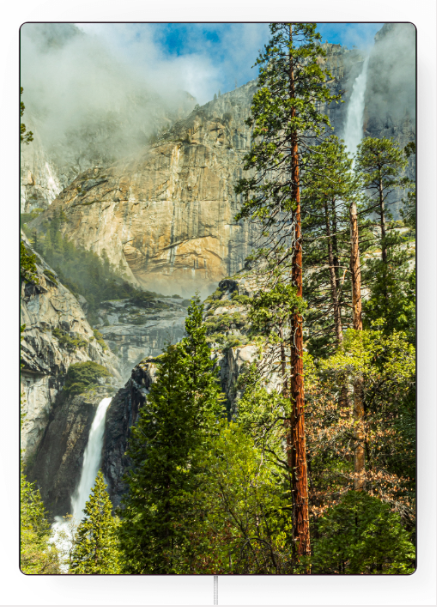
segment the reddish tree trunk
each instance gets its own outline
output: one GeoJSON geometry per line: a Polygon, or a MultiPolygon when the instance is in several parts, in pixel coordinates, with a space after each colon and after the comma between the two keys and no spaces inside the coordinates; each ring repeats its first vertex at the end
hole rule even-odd
{"type": "MultiPolygon", "coordinates": [[[[291,323],[290,352],[291,371],[290,394],[292,405],[291,427],[293,496],[295,513],[295,519],[293,529],[294,538],[297,544],[297,556],[311,555],[309,520],[308,497],[308,477],[307,473],[304,404],[303,349],[302,314],[293,314],[291,323]]],[[[297,295],[302,298],[302,246],[298,148],[297,133],[293,131],[291,141],[292,194],[295,202],[294,225],[294,246],[292,268],[292,281],[297,290],[297,295]]],[[[290,54],[290,97],[295,99],[295,89],[293,59],[290,54]]],[[[295,118],[295,108],[292,108],[291,117],[295,118]]],[[[290,43],[292,40],[292,28],[290,24],[290,43]]]]}

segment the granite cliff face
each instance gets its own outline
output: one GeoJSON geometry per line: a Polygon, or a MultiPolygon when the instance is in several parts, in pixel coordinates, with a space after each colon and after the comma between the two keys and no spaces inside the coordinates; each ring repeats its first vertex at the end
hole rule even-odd
{"type": "Polygon", "coordinates": [[[124,270],[130,279],[146,288],[166,294],[192,294],[197,288],[205,295],[225,276],[238,270],[249,252],[253,236],[249,226],[236,224],[233,219],[238,209],[233,187],[241,174],[241,161],[250,144],[250,130],[243,122],[248,116],[255,85],[251,83],[196,110],[185,120],[176,123],[162,139],[136,156],[102,169],[92,169],[80,175],[31,225],[38,229],[62,209],[66,217],[63,230],[76,245],[91,249],[100,254],[105,250],[112,265],[124,270]]]}
{"type": "MultiPolygon", "coordinates": [[[[77,299],[59,281],[55,272],[37,255],[37,271],[38,283],[23,281],[21,287],[21,324],[25,325],[21,345],[21,390],[23,397],[22,410],[26,415],[21,433],[21,446],[24,450],[26,458],[32,457],[37,449],[45,430],[58,393],[62,388],[69,365],[80,362],[93,361],[105,366],[117,379],[121,380],[117,359],[109,350],[105,351],[95,338],[93,332],[77,299]]],[[[28,250],[33,251],[25,236],[21,235],[28,250]]]]}
{"type": "Polygon", "coordinates": [[[38,130],[38,123],[34,120],[26,120],[26,127],[34,133],[34,139],[30,144],[22,146],[20,168],[20,209],[22,213],[37,209],[46,209],[62,190],[67,185],[59,173],[59,168],[44,148],[38,130]]]}
{"type": "Polygon", "coordinates": [[[95,324],[113,353],[117,355],[118,367],[123,378],[129,377],[133,367],[145,357],[156,356],[162,352],[166,344],[178,342],[184,335],[184,325],[187,311],[180,298],[162,298],[158,297],[147,303],[147,307],[140,307],[130,300],[108,301],[102,303],[98,313],[100,322],[95,324]]]}
{"type": "MultiPolygon", "coordinates": [[[[54,200],[49,209],[29,225],[38,230],[62,210],[65,215],[63,231],[76,245],[90,249],[101,255],[105,250],[111,263],[125,273],[126,277],[138,285],[165,294],[192,295],[197,289],[204,296],[210,293],[221,279],[240,270],[256,239],[254,228],[246,222],[235,223],[234,217],[240,207],[233,188],[242,174],[242,158],[250,147],[251,131],[244,121],[249,117],[251,101],[257,86],[255,80],[196,109],[186,118],[177,122],[152,145],[144,146],[142,151],[108,166],[93,168],[82,173],[54,200]]],[[[346,98],[362,66],[363,57],[360,52],[326,44],[328,55],[323,61],[332,72],[331,88],[334,92],[345,91],[346,98]]],[[[346,104],[332,104],[328,111],[336,131],[340,133],[344,123],[346,104]]]]}
{"type": "Polygon", "coordinates": [[[132,371],[131,376],[124,387],[119,390],[112,400],[106,415],[104,439],[102,454],[102,470],[108,485],[108,492],[115,507],[119,505],[122,497],[126,490],[126,486],[122,479],[129,466],[129,458],[125,455],[131,433],[131,429],[137,422],[140,409],[144,402],[156,374],[156,364],[153,358],[149,358],[140,362],[132,371]]]}

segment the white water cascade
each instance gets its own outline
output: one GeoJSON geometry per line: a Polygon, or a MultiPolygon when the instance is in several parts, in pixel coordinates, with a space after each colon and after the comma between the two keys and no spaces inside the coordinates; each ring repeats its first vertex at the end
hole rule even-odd
{"type": "MultiPolygon", "coordinates": [[[[104,425],[107,409],[112,399],[113,398],[109,397],[103,399],[99,404],[94,418],[92,424],[87,445],[84,452],[82,469],[79,484],[74,493],[71,499],[71,511],[72,517],[71,521],[67,521],[62,517],[56,517],[55,522],[52,526],[52,540],[62,555],[67,556],[70,550],[73,530],[80,522],[84,516],[83,510],[89,497],[99,469],[101,460],[101,454],[103,443],[104,425]]],[[[64,571],[68,568],[63,565],[64,571]]]]}
{"type": "Polygon", "coordinates": [[[361,141],[363,136],[363,122],[365,102],[365,96],[367,80],[367,72],[369,59],[368,55],[363,64],[361,72],[355,80],[347,109],[346,120],[343,137],[348,151],[353,156],[356,152],[357,147],[361,141]]]}

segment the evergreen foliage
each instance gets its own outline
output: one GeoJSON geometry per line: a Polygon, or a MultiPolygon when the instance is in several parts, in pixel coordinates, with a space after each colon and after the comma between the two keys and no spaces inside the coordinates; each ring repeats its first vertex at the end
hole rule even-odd
{"type": "Polygon", "coordinates": [[[403,151],[393,139],[383,139],[365,138],[358,147],[356,159],[356,169],[362,179],[365,198],[360,212],[370,217],[373,212],[378,218],[378,234],[374,241],[378,247],[374,253],[366,262],[363,273],[365,282],[370,289],[371,295],[363,304],[364,319],[367,326],[373,321],[384,318],[386,331],[407,331],[411,341],[415,342],[415,277],[413,240],[415,227],[415,201],[413,184],[405,175],[408,156],[414,153],[414,144],[403,151]],[[389,206],[397,202],[396,191],[406,191],[406,202],[403,213],[406,220],[406,228],[394,220],[389,206]]]}
{"type": "Polygon", "coordinates": [[[109,376],[112,374],[103,366],[91,361],[71,364],[68,369],[63,390],[70,395],[74,395],[82,393],[90,389],[98,384],[98,378],[109,376]]]}
{"type": "Polygon", "coordinates": [[[272,317],[280,315],[274,324],[278,339],[275,359],[275,349],[271,349],[271,364],[277,364],[281,370],[283,395],[289,397],[293,405],[289,419],[284,424],[284,436],[285,458],[291,471],[293,502],[293,532],[297,553],[301,556],[310,552],[310,538],[308,520],[308,492],[305,441],[303,359],[302,296],[302,215],[306,213],[305,200],[301,198],[301,191],[305,186],[306,164],[312,162],[312,154],[331,126],[324,110],[326,105],[340,98],[332,93],[326,83],[328,73],[321,66],[321,60],[326,54],[320,45],[321,36],[316,31],[316,23],[275,23],[270,25],[271,38],[257,61],[259,68],[259,87],[253,98],[250,117],[246,123],[253,128],[251,149],[245,157],[244,171],[250,171],[250,175],[239,180],[235,190],[241,197],[241,206],[235,220],[247,218],[257,225],[262,235],[261,246],[250,259],[257,262],[258,288],[255,298],[265,299],[264,292],[271,290],[273,295],[268,313],[272,317]],[[279,292],[286,285],[294,290],[294,295],[279,292]],[[285,310],[288,318],[282,318],[285,310]]]}
{"type": "MultiPolygon", "coordinates": [[[[33,134],[31,131],[27,131],[25,126],[24,124],[20,122],[20,142],[27,144],[29,144],[32,140],[33,142],[33,134]]],[[[21,96],[23,93],[23,87],[20,87],[20,118],[22,117],[24,113],[25,107],[24,103],[21,101],[21,96]]]]}
{"type": "Polygon", "coordinates": [[[118,540],[116,532],[118,521],[112,514],[112,505],[106,490],[106,485],[101,471],[99,471],[91,495],[86,503],[84,511],[85,517],[79,525],[77,531],[74,548],[70,563],[69,572],[75,574],[115,574],[120,573],[118,540]]]}
{"type": "Polygon", "coordinates": [[[159,362],[156,382],[152,386],[140,414],[139,421],[133,429],[127,453],[131,459],[133,466],[126,479],[130,490],[122,503],[120,537],[124,555],[123,563],[124,573],[181,573],[190,571],[191,549],[189,539],[189,532],[196,519],[193,497],[201,482],[201,466],[197,454],[200,448],[206,449],[210,440],[217,434],[219,418],[224,414],[221,396],[202,321],[203,306],[194,298],[188,310],[186,325],[187,337],[177,344],[167,347],[159,362]]]}
{"type": "Polygon", "coordinates": [[[314,553],[312,560],[313,572],[327,574],[410,574],[415,572],[415,549],[410,539],[410,535],[402,526],[399,515],[390,511],[389,505],[363,492],[349,491],[337,506],[331,508],[318,524],[319,539],[315,540],[314,553]]]}
{"type": "Polygon", "coordinates": [[[51,529],[47,519],[47,514],[39,492],[35,487],[34,483],[30,483],[22,472],[20,476],[20,570],[26,574],[55,574],[60,573],[58,555],[56,548],[50,542],[51,529]]]}
{"type": "Polygon", "coordinates": [[[305,316],[305,325],[312,328],[308,335],[307,344],[310,352],[316,355],[327,355],[342,343],[344,329],[351,325],[351,286],[349,268],[350,246],[349,219],[349,207],[352,202],[359,200],[361,183],[352,170],[352,160],[347,153],[345,146],[336,136],[331,135],[324,139],[316,149],[307,152],[302,161],[305,185],[302,190],[303,210],[302,231],[305,254],[303,258],[304,265],[303,296],[308,304],[308,310],[305,316]]]}
{"type": "Polygon", "coordinates": [[[37,266],[36,268],[37,259],[36,255],[28,251],[27,247],[21,239],[20,241],[20,275],[23,280],[34,283],[38,283],[37,266]]]}
{"type": "MultiPolygon", "coordinates": [[[[242,205],[236,219],[250,218],[261,225],[271,253],[287,246],[286,235],[282,234],[296,206],[293,178],[291,170],[293,152],[291,140],[294,135],[297,139],[299,158],[308,157],[308,150],[314,147],[320,137],[330,125],[328,118],[319,108],[339,98],[330,94],[325,82],[328,75],[319,65],[319,59],[326,54],[318,44],[321,35],[316,32],[316,25],[305,23],[295,24],[277,23],[270,26],[272,36],[256,63],[259,67],[259,87],[253,98],[251,116],[246,123],[253,128],[253,141],[250,152],[245,156],[244,170],[255,172],[254,176],[242,178],[236,188],[236,193],[242,195],[242,205]],[[296,73],[295,93],[291,95],[290,84],[290,57],[296,73]],[[290,26],[294,36],[290,40],[290,26]]],[[[259,257],[267,252],[264,247],[258,253],[259,257]]]]}
{"type": "Polygon", "coordinates": [[[75,338],[71,337],[68,333],[56,327],[56,328],[52,330],[52,334],[59,340],[60,345],[71,351],[74,351],[78,348],[86,348],[88,345],[88,341],[83,338],[75,338]]]}

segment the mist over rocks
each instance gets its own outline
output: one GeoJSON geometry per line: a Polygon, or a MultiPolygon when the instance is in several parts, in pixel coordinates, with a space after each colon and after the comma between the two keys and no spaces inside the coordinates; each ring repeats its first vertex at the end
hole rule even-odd
{"type": "Polygon", "coordinates": [[[415,84],[416,66],[416,29],[412,23],[386,23],[375,37],[375,43],[370,53],[368,76],[365,103],[365,129],[371,136],[400,138],[403,142],[409,130],[414,132],[416,109],[416,88],[415,84]]]}
{"type": "Polygon", "coordinates": [[[44,223],[62,210],[66,219],[61,229],[75,245],[93,250],[101,256],[105,250],[111,264],[122,270],[142,287],[168,295],[191,296],[197,289],[203,297],[208,295],[222,278],[239,270],[250,251],[255,235],[254,227],[233,221],[239,207],[233,188],[241,174],[242,160],[250,145],[250,129],[244,122],[249,117],[251,99],[256,89],[256,83],[250,83],[193,111],[188,118],[177,122],[153,144],[140,153],[121,160],[108,167],[90,170],[82,174],[58,196],[48,209],[29,225],[32,229],[43,230],[44,223]]]}
{"type": "Polygon", "coordinates": [[[21,28],[21,84],[24,90],[22,99],[25,105],[24,124],[37,135],[31,145],[22,145],[21,184],[21,210],[26,213],[36,208],[46,208],[63,188],[67,187],[78,174],[91,167],[105,165],[143,148],[155,135],[192,110],[196,102],[193,96],[170,83],[164,96],[156,91],[153,81],[145,74],[117,57],[109,45],[100,37],[85,33],[72,24],[52,24],[26,23],[21,28]]]}

